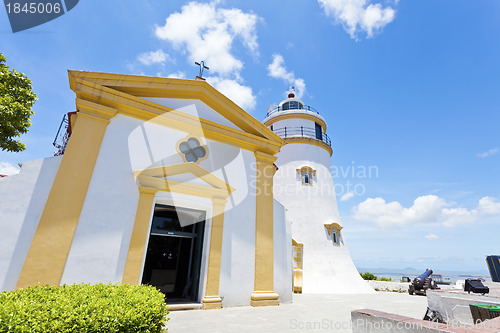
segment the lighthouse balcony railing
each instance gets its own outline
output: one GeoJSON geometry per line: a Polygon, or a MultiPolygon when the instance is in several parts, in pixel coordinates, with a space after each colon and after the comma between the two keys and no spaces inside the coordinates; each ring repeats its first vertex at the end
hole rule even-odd
{"type": "Polygon", "coordinates": [[[331,146],[331,140],[326,133],[319,132],[314,129],[301,126],[296,127],[285,127],[274,129],[273,128],[273,132],[282,138],[293,137],[302,137],[314,139],[321,141],[331,146]]]}
{"type": "Polygon", "coordinates": [[[303,105],[299,103],[289,103],[284,106],[277,106],[272,108],[267,111],[267,117],[277,112],[283,111],[294,110],[300,110],[309,111],[318,114],[320,113],[312,107],[311,106],[303,105]]]}

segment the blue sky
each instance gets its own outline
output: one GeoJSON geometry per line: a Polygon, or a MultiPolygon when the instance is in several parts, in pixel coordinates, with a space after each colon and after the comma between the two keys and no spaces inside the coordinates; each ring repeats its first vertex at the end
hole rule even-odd
{"type": "Polygon", "coordinates": [[[345,237],[355,264],[361,267],[415,268],[424,269],[428,266],[437,270],[486,271],[484,255],[500,253],[500,109],[500,2],[493,0],[474,1],[468,0],[371,1],[367,0],[271,1],[233,1],[205,2],[125,0],[115,1],[83,0],[70,12],[57,19],[24,32],[12,34],[4,9],[0,9],[0,51],[6,56],[8,65],[28,75],[38,96],[31,130],[22,139],[28,150],[17,154],[0,152],[0,171],[7,172],[20,162],[51,156],[54,150],[51,144],[64,113],[75,110],[74,95],[69,88],[66,69],[194,78],[198,71],[192,60],[206,60],[210,69],[206,74],[210,82],[261,121],[269,105],[280,103],[290,85],[295,85],[304,102],[316,108],[326,119],[334,150],[332,163],[340,175],[335,178],[345,237]],[[371,166],[372,176],[352,175],[352,167],[357,172],[371,166]],[[347,182],[358,187],[356,193],[348,194],[347,182]]]}

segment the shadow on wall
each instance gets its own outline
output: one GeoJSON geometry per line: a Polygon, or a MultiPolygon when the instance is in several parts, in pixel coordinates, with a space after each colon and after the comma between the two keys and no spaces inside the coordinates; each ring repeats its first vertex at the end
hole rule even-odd
{"type": "Polygon", "coordinates": [[[0,197],[4,198],[0,204],[0,227],[2,231],[0,235],[0,247],[2,255],[0,259],[0,272],[4,272],[4,276],[0,276],[0,290],[11,290],[15,288],[36,230],[60,163],[62,156],[56,156],[23,163],[23,166],[19,174],[3,178],[0,182],[0,197]]]}

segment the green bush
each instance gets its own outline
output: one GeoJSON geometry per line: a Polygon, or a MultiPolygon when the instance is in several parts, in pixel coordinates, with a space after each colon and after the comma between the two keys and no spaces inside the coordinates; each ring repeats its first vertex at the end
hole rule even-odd
{"type": "Polygon", "coordinates": [[[0,332],[125,332],[161,332],[166,323],[168,311],[164,299],[164,295],[153,287],[145,285],[136,286],[115,284],[98,284],[94,285],[86,284],[56,286],[38,286],[0,294],[0,332]]]}
{"type": "Polygon", "coordinates": [[[380,281],[393,282],[392,278],[381,277],[376,279],[378,280],[376,281],[380,281]]]}
{"type": "Polygon", "coordinates": [[[374,274],[367,272],[363,272],[365,273],[360,273],[360,276],[365,280],[377,280],[377,276],[374,275],[374,274]]]}

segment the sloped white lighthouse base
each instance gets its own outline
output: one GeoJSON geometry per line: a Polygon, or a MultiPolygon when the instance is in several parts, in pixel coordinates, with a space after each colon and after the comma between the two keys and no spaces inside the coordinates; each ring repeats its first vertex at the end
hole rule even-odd
{"type": "Polygon", "coordinates": [[[334,184],[330,169],[330,156],[323,148],[305,144],[288,144],[279,152],[276,164],[279,168],[275,176],[275,186],[274,190],[275,198],[283,204],[287,211],[287,217],[291,222],[292,236],[296,242],[302,244],[302,293],[335,293],[342,294],[375,293],[374,289],[365,282],[360,276],[352,261],[347,247],[344,242],[341,220],[337,208],[334,184]],[[312,185],[305,186],[298,170],[305,167],[314,170],[311,179],[312,185]],[[336,243],[325,226],[333,223],[337,225],[336,243]]]}
{"type": "Polygon", "coordinates": [[[375,290],[364,280],[360,276],[350,257],[347,247],[343,244],[341,248],[328,249],[326,245],[332,244],[324,244],[304,242],[303,281],[303,286],[302,293],[319,293],[326,294],[330,293],[339,294],[375,293],[375,290]]]}

